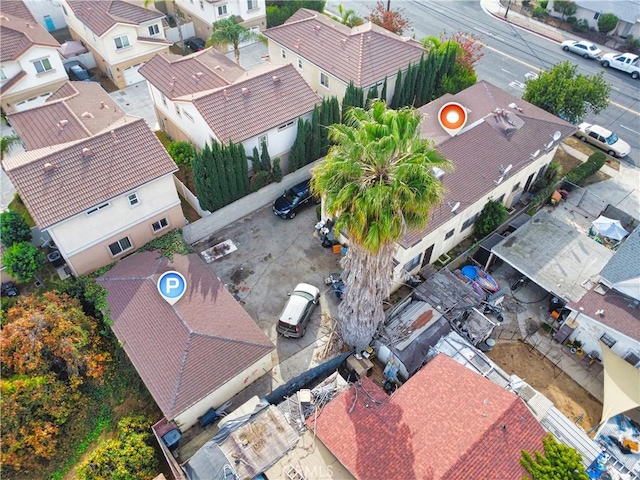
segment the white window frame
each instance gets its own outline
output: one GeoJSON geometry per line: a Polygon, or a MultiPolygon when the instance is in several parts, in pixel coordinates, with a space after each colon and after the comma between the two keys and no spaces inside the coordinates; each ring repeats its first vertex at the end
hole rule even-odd
{"type": "Polygon", "coordinates": [[[183,108],[182,112],[186,118],[190,120],[191,122],[195,123],[195,121],[194,117],[185,110],[183,108]]]}
{"type": "Polygon", "coordinates": [[[137,193],[133,192],[133,193],[127,195],[127,200],[130,206],[134,207],[140,204],[140,200],[138,197],[137,193]]]}
{"type": "Polygon", "coordinates": [[[204,10],[204,0],[200,0],[199,2],[201,10],[204,10]]]}
{"type": "Polygon", "coordinates": [[[293,120],[279,126],[277,129],[279,132],[288,128],[292,127],[295,123],[293,120]]]}
{"type": "Polygon", "coordinates": [[[325,72],[320,72],[320,85],[321,85],[325,88],[329,89],[329,78],[328,74],[324,73],[325,72]],[[325,83],[324,81],[323,83],[323,79],[327,82],[325,83]]]}
{"type": "Polygon", "coordinates": [[[249,11],[256,10],[259,8],[259,4],[258,0],[247,0],[247,10],[249,11]]]}
{"type": "Polygon", "coordinates": [[[100,204],[86,211],[86,215],[91,215],[101,210],[110,206],[110,202],[107,202],[100,204]]]}
{"type": "Polygon", "coordinates": [[[445,235],[444,239],[447,240],[452,237],[453,237],[455,233],[455,229],[451,229],[453,230],[448,231],[445,235]]]}
{"type": "Polygon", "coordinates": [[[132,249],[133,249],[133,245],[129,237],[125,235],[125,237],[114,242],[108,245],[109,252],[111,253],[112,257],[116,257],[132,249]],[[116,246],[120,249],[118,252],[114,253],[111,247],[115,245],[118,245],[116,246]],[[125,241],[130,245],[127,247],[123,247],[123,246],[121,242],[125,242],[125,241]]]}
{"type": "Polygon", "coordinates": [[[167,99],[165,95],[163,94],[161,94],[161,99],[164,106],[167,107],[167,99]]]}
{"type": "Polygon", "coordinates": [[[227,4],[224,4],[217,6],[217,10],[218,16],[224,16],[228,15],[228,11],[227,4]]]}
{"type": "Polygon", "coordinates": [[[35,60],[33,60],[32,63],[38,75],[46,73],[50,71],[53,71],[53,67],[50,62],[49,57],[45,57],[35,60]],[[38,71],[38,67],[35,65],[40,65],[42,71],[38,71]],[[48,65],[48,68],[46,68],[45,61],[48,65]]]}
{"type": "Polygon", "coordinates": [[[286,59],[287,57],[286,51],[285,49],[281,49],[281,55],[282,59],[286,59]]]}
{"type": "Polygon", "coordinates": [[[159,33],[159,28],[158,24],[153,24],[148,27],[148,29],[150,36],[158,35],[159,33]]]}
{"type": "Polygon", "coordinates": [[[117,51],[123,50],[131,47],[131,43],[130,42],[127,34],[124,34],[113,38],[114,44],[116,48],[117,51]],[[118,41],[120,41],[121,46],[118,46],[118,41]]]}
{"type": "Polygon", "coordinates": [[[299,70],[303,70],[303,63],[302,59],[298,58],[298,68],[299,70]]]}
{"type": "Polygon", "coordinates": [[[175,104],[175,113],[176,113],[178,117],[182,117],[182,113],[180,108],[178,104],[175,104]]]}
{"type": "Polygon", "coordinates": [[[413,258],[403,266],[403,270],[408,273],[409,272],[413,270],[416,266],[420,265],[420,263],[422,256],[422,252],[420,252],[417,256],[413,258]]]}
{"type": "Polygon", "coordinates": [[[168,218],[164,217],[153,223],[151,225],[153,232],[153,233],[157,233],[168,228],[169,227],[169,223],[168,218]]]}

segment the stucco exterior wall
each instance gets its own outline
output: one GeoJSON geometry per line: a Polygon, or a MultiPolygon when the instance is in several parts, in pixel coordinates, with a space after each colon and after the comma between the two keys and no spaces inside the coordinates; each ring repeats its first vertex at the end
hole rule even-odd
{"type": "Polygon", "coordinates": [[[48,26],[45,20],[45,16],[49,16],[53,22],[54,30],[60,29],[66,27],[66,19],[59,3],[48,0],[23,0],[23,1],[38,23],[48,30],[49,30],[48,26]]]}
{"type": "Polygon", "coordinates": [[[185,411],[176,416],[174,420],[182,432],[197,423],[198,419],[212,407],[218,408],[225,402],[258,379],[273,368],[272,354],[270,353],[228,381],[221,387],[190,407],[185,411]]]}

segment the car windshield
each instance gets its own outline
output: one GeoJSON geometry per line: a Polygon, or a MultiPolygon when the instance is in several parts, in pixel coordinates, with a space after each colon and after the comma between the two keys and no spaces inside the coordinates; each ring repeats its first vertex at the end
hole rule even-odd
{"type": "Polygon", "coordinates": [[[608,137],[606,139],[607,144],[611,145],[615,144],[619,140],[616,134],[614,133],[613,133],[608,137]]]}
{"type": "Polygon", "coordinates": [[[310,294],[307,292],[300,291],[296,291],[292,294],[305,298],[307,301],[312,302],[314,299],[314,297],[310,294]]]}
{"type": "Polygon", "coordinates": [[[292,204],[298,201],[298,198],[296,194],[291,190],[287,190],[284,194],[283,196],[287,201],[288,203],[292,204]]]}

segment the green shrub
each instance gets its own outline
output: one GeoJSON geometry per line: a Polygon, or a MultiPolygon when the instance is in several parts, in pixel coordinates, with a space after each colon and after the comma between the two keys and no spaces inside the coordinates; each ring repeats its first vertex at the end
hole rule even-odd
{"type": "Polygon", "coordinates": [[[606,155],[602,152],[595,152],[590,156],[586,162],[578,166],[567,174],[567,180],[575,184],[579,185],[586,179],[598,171],[606,163],[606,155]]]}
{"type": "Polygon", "coordinates": [[[12,210],[0,213],[0,240],[3,246],[8,247],[16,243],[25,242],[29,242],[32,237],[31,230],[22,215],[18,212],[12,210]]]}
{"type": "Polygon", "coordinates": [[[169,154],[177,165],[185,165],[190,166],[195,153],[194,147],[191,143],[184,141],[178,141],[169,143],[167,150],[169,154]]]}
{"type": "Polygon", "coordinates": [[[533,10],[532,14],[534,18],[542,19],[546,19],[549,15],[549,13],[546,8],[543,7],[539,5],[536,5],[533,10]]]}
{"type": "Polygon", "coordinates": [[[598,17],[597,23],[599,32],[603,35],[606,35],[610,32],[615,29],[619,21],[619,19],[615,14],[611,13],[604,13],[598,17]]]}
{"type": "Polygon", "coordinates": [[[28,242],[20,242],[12,245],[6,249],[2,257],[2,261],[9,275],[23,282],[27,282],[33,279],[36,272],[44,262],[45,257],[42,251],[28,242]]]}
{"type": "Polygon", "coordinates": [[[480,213],[474,225],[474,232],[477,238],[483,238],[495,230],[501,223],[505,221],[509,214],[505,207],[501,202],[494,200],[489,200],[480,213]]]}
{"type": "Polygon", "coordinates": [[[589,31],[591,27],[589,27],[588,21],[585,19],[580,19],[576,21],[575,25],[572,25],[575,32],[582,33],[589,31]]]}
{"type": "Polygon", "coordinates": [[[263,171],[259,171],[250,179],[251,191],[255,192],[266,186],[270,181],[270,172],[263,171]]]}
{"type": "Polygon", "coordinates": [[[637,53],[640,52],[640,38],[636,38],[632,36],[634,35],[629,35],[626,39],[626,48],[629,52],[633,53],[637,53]]]}
{"type": "Polygon", "coordinates": [[[546,10],[548,6],[548,0],[540,0],[537,5],[546,10]]]}
{"type": "Polygon", "coordinates": [[[575,16],[568,16],[566,20],[569,25],[575,30],[578,20],[575,16]]]}
{"type": "Polygon", "coordinates": [[[272,172],[273,181],[278,183],[282,181],[283,175],[280,163],[281,163],[281,161],[280,157],[276,157],[273,161],[272,172]]]}

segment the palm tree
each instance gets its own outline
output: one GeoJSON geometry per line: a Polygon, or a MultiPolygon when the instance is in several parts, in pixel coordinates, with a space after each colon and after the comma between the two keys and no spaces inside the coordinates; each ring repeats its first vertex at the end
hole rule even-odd
{"type": "Polygon", "coordinates": [[[16,135],[9,135],[0,137],[0,160],[4,159],[5,153],[6,155],[12,146],[20,142],[20,138],[16,135]]]}
{"type": "Polygon", "coordinates": [[[258,40],[264,43],[268,40],[262,35],[255,33],[238,23],[236,16],[220,20],[213,24],[213,30],[211,35],[207,42],[207,46],[221,46],[231,44],[235,55],[236,62],[240,67],[240,44],[250,40],[258,40]]]}
{"type": "Polygon", "coordinates": [[[340,22],[348,27],[352,27],[361,25],[365,22],[362,18],[358,17],[353,9],[345,9],[341,3],[338,8],[338,11],[340,15],[340,22]]]}
{"type": "Polygon", "coordinates": [[[348,111],[346,124],[336,124],[329,127],[329,135],[334,143],[325,160],[314,168],[311,183],[312,192],[323,198],[325,211],[332,217],[337,216],[335,230],[344,234],[349,239],[349,249],[341,261],[343,279],[347,287],[339,312],[343,340],[360,351],[367,347],[384,316],[383,301],[388,297],[393,277],[393,255],[397,242],[408,229],[424,228],[432,207],[440,202],[444,191],[442,185],[433,174],[432,167],[450,170],[451,164],[433,148],[430,142],[419,137],[421,115],[411,107],[395,111],[387,108],[383,101],[375,101],[368,110],[353,108],[348,111]]]}

